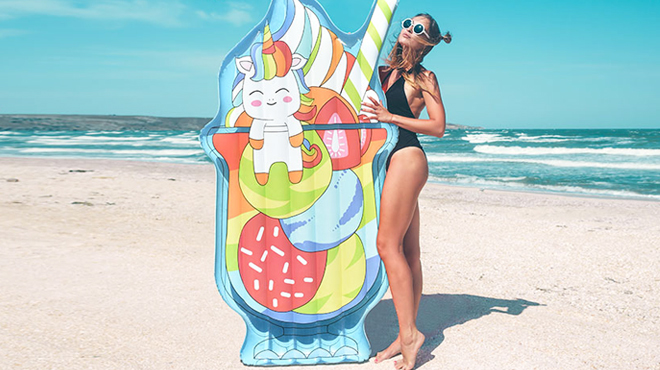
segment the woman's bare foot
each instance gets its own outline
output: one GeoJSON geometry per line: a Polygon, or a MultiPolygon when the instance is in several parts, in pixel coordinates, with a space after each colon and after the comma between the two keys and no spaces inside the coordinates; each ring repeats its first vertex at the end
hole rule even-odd
{"type": "Polygon", "coordinates": [[[382,351],[377,353],[375,361],[375,363],[379,363],[383,361],[387,360],[401,353],[401,349],[400,340],[398,335],[396,339],[389,347],[382,351]]]}
{"type": "Polygon", "coordinates": [[[411,370],[414,368],[418,352],[425,340],[425,336],[420,332],[417,329],[412,336],[408,338],[401,339],[401,352],[404,358],[400,361],[395,361],[394,365],[397,370],[411,370]]]}

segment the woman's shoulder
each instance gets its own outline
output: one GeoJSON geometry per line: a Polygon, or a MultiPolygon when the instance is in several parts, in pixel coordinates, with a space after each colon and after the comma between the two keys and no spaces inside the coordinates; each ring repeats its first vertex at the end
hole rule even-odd
{"type": "Polygon", "coordinates": [[[436,75],[434,72],[423,67],[421,67],[421,72],[420,70],[419,75],[424,83],[428,86],[437,86],[438,84],[436,75]]]}
{"type": "Polygon", "coordinates": [[[435,74],[433,71],[429,70],[424,67],[420,65],[420,75],[424,77],[423,78],[432,80],[435,79],[435,74]]]}

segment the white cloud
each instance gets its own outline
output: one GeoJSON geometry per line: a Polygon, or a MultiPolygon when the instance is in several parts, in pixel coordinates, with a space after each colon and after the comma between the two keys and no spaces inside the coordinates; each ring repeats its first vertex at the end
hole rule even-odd
{"type": "Polygon", "coordinates": [[[2,0],[0,4],[0,18],[8,18],[32,15],[40,15],[97,20],[124,20],[144,22],[167,26],[177,26],[182,24],[181,17],[187,7],[176,1],[162,2],[152,2],[144,0],[103,0],[86,2],[66,0],[2,0]]]}
{"type": "Polygon", "coordinates": [[[222,13],[198,11],[196,15],[205,20],[218,20],[228,22],[234,25],[239,26],[250,23],[253,23],[252,15],[253,7],[249,4],[237,2],[227,2],[228,10],[222,13]]]}
{"type": "Polygon", "coordinates": [[[104,56],[105,64],[115,64],[115,66],[130,66],[138,64],[145,64],[157,68],[173,69],[179,71],[196,72],[207,73],[211,76],[215,76],[223,61],[227,51],[223,49],[211,50],[194,50],[173,50],[169,51],[157,50],[124,50],[104,51],[100,50],[92,53],[94,55],[104,56]]]}
{"type": "Polygon", "coordinates": [[[0,39],[10,37],[20,36],[26,34],[30,33],[30,32],[26,30],[16,29],[0,29],[0,39]]]}

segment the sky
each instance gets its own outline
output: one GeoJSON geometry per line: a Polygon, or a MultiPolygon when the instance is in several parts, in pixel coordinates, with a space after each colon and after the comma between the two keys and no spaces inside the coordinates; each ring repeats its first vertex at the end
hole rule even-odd
{"type": "MultiPolygon", "coordinates": [[[[448,122],[490,128],[660,128],[660,0],[562,0],[546,1],[502,0],[424,1],[400,0],[388,38],[391,42],[400,30],[401,20],[421,12],[433,14],[443,32],[451,31],[453,43],[439,45],[425,58],[424,66],[435,72],[440,85],[448,122]]],[[[0,0],[0,114],[87,114],[148,115],[168,117],[213,117],[218,111],[217,73],[226,55],[264,16],[271,0],[232,1],[214,0],[0,0]]],[[[372,2],[368,0],[319,0],[336,25],[346,32],[358,30],[367,18],[372,2]]]]}

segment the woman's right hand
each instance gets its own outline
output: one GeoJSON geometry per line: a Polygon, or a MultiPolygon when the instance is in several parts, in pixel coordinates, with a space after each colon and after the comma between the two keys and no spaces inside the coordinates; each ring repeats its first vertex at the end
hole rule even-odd
{"type": "Polygon", "coordinates": [[[369,97],[369,101],[363,102],[362,107],[362,111],[368,114],[370,119],[374,118],[380,122],[389,123],[394,123],[394,115],[385,108],[378,100],[373,97],[369,97]]]}

